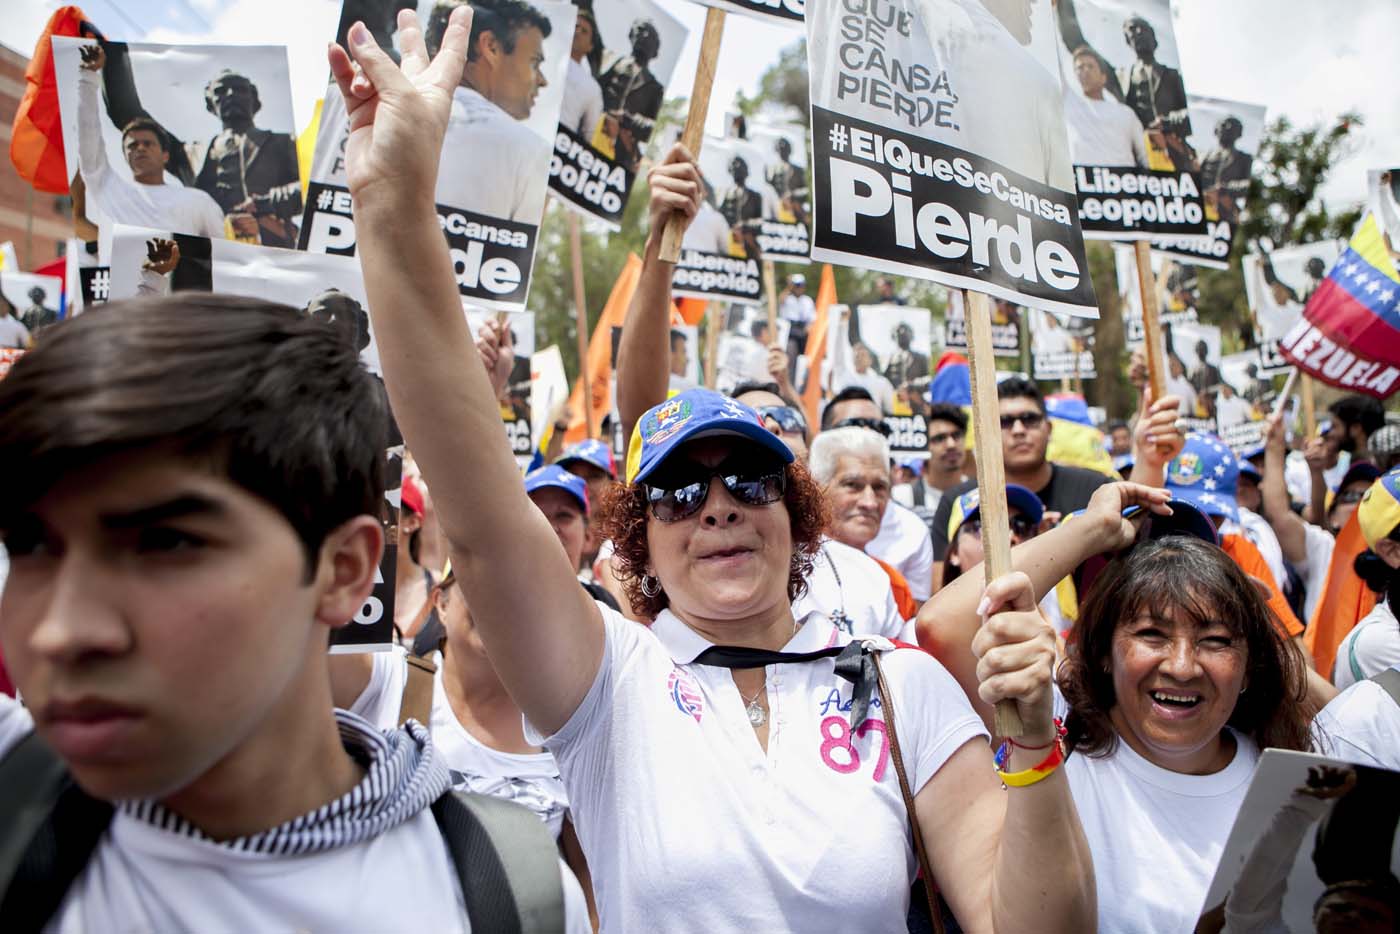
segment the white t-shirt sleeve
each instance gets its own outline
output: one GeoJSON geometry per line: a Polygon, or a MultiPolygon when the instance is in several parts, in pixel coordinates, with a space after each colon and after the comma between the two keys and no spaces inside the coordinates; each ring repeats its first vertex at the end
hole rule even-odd
{"type": "Polygon", "coordinates": [[[1320,754],[1355,763],[1400,771],[1400,706],[1378,683],[1368,680],[1355,684],[1333,699],[1315,718],[1313,726],[1315,747],[1320,754]]]}
{"type": "Polygon", "coordinates": [[[1305,625],[1310,624],[1316,607],[1321,598],[1335,545],[1335,538],[1320,527],[1306,522],[1305,527],[1305,556],[1302,562],[1295,564],[1294,568],[1302,579],[1305,591],[1304,616],[1302,621],[1305,625]]]}
{"type": "Polygon", "coordinates": [[[111,171],[101,134],[99,118],[98,89],[99,78],[96,73],[80,68],[78,78],[78,116],[79,167],[88,191],[100,199],[103,187],[110,176],[111,171]]]}
{"type": "Polygon", "coordinates": [[[917,520],[919,529],[923,533],[919,538],[919,545],[911,559],[905,564],[904,571],[911,594],[915,600],[921,604],[932,597],[932,575],[934,560],[934,554],[931,538],[921,520],[917,520]]]}
{"type": "Polygon", "coordinates": [[[215,240],[225,239],[224,215],[218,204],[211,196],[197,188],[189,188],[190,192],[197,192],[202,196],[198,201],[196,224],[194,233],[215,240]]]}
{"type": "Polygon", "coordinates": [[[33,719],[27,708],[17,699],[4,695],[0,695],[0,758],[7,754],[22,738],[34,729],[33,719]]]}
{"type": "Polygon", "coordinates": [[[631,657],[640,648],[640,641],[646,631],[642,625],[628,620],[609,607],[599,604],[605,631],[604,652],[593,684],[568,721],[552,736],[541,734],[526,718],[524,728],[526,742],[542,746],[552,754],[563,768],[567,762],[589,771],[600,771],[606,766],[607,751],[611,749],[611,736],[614,726],[614,698],[620,673],[631,657]],[[590,761],[589,752],[596,753],[590,761]]]}
{"type": "Polygon", "coordinates": [[[372,672],[367,685],[351,706],[350,711],[361,716],[383,731],[397,728],[407,675],[406,650],[400,646],[395,646],[389,651],[372,653],[372,672]]]}
{"type": "Polygon", "coordinates": [[[1360,680],[1369,678],[1392,666],[1400,664],[1400,627],[1383,602],[1367,618],[1363,619],[1343,641],[1339,647],[1335,664],[1334,684],[1343,690],[1360,680]]]}
{"type": "Polygon", "coordinates": [[[887,681],[895,697],[895,721],[902,754],[910,773],[911,788],[916,795],[954,753],[966,743],[978,737],[988,738],[987,730],[955,680],[932,656],[916,649],[899,649],[881,656],[887,681]]]}

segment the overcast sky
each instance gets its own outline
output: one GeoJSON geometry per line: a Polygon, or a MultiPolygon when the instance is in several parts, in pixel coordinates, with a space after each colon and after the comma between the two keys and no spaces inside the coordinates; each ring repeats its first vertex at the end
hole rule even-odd
{"type": "MultiPolygon", "coordinates": [[[[1395,0],[1347,0],[1343,5],[1304,0],[1175,0],[1174,11],[1183,72],[1189,92],[1267,105],[1270,117],[1285,114],[1299,124],[1330,118],[1351,107],[1362,112],[1367,125],[1357,133],[1357,152],[1337,168],[1325,192],[1329,201],[1341,205],[1364,200],[1366,168],[1400,164],[1400,110],[1393,90],[1400,86],[1400,3],[1395,0]]],[[[298,125],[305,124],[326,80],[324,47],[338,18],[339,0],[85,0],[84,10],[111,38],[168,42],[288,43],[298,125]]],[[[723,113],[738,90],[754,93],[761,73],[777,56],[778,50],[800,39],[800,29],[768,25],[745,17],[730,16],[713,93],[709,129],[720,133],[723,113]]],[[[0,25],[0,42],[28,55],[50,12],[60,4],[51,0],[8,0],[0,25]]],[[[695,72],[705,8],[685,0],[660,0],[661,4],[690,27],[691,34],[667,94],[687,97],[695,72]]]]}

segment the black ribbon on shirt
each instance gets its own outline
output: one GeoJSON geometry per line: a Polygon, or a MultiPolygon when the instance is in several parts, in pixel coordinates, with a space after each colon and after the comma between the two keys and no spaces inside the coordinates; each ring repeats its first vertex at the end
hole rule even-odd
{"type": "Polygon", "coordinates": [[[852,684],[852,702],[850,712],[850,725],[853,730],[866,719],[877,680],[873,651],[861,641],[854,640],[841,647],[832,647],[805,653],[794,653],[739,646],[712,646],[698,655],[692,663],[732,669],[750,669],[775,664],[803,663],[835,657],[835,673],[852,684]]]}

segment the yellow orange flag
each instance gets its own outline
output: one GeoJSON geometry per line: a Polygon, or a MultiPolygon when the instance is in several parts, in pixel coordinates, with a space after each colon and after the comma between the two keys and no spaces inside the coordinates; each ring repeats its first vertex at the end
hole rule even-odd
{"type": "Polygon", "coordinates": [[[1337,536],[1321,598],[1317,603],[1304,635],[1304,644],[1313,658],[1316,671],[1323,677],[1330,680],[1339,645],[1356,624],[1374,608],[1377,597],[1354,571],[1353,566],[1356,556],[1367,549],[1356,514],[1354,511],[1337,536]]]}
{"type": "Polygon", "coordinates": [[[809,330],[805,352],[808,362],[806,386],[802,394],[802,402],[810,432],[814,434],[818,421],[822,396],[821,375],[827,340],[829,309],[838,302],[833,270],[830,264],[823,264],[819,286],[815,301],[815,318],[809,330]]]}
{"type": "MultiPolygon", "coordinates": [[[[589,340],[586,367],[589,377],[592,423],[596,428],[611,411],[612,328],[622,326],[640,276],[643,261],[635,254],[629,254],[623,268],[615,282],[604,309],[589,340]]],[[[566,445],[587,439],[587,423],[584,416],[583,393],[581,381],[576,380],[569,398],[569,408],[574,417],[565,436],[566,445]]]]}

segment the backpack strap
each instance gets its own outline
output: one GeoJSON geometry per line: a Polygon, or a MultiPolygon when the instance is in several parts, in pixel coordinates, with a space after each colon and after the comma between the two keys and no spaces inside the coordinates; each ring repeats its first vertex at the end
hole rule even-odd
{"type": "Polygon", "coordinates": [[[411,717],[427,728],[430,724],[436,665],[430,658],[412,654],[406,655],[407,671],[401,703],[398,726],[402,726],[411,717]]]}
{"type": "Polygon", "coordinates": [[[565,930],[564,898],[557,847],[547,826],[530,810],[494,797],[449,791],[436,800],[431,809],[448,847],[462,888],[471,930],[513,934],[552,934],[565,930]]]}
{"type": "Polygon", "coordinates": [[[6,828],[0,838],[0,917],[4,917],[6,932],[40,932],[57,911],[73,881],[82,871],[111,821],[113,806],[85,794],[72,780],[63,761],[32,731],[0,761],[0,827],[6,828]]]}
{"type": "Polygon", "coordinates": [[[1381,686],[1396,704],[1400,706],[1400,668],[1390,667],[1369,679],[1381,686]]]}

